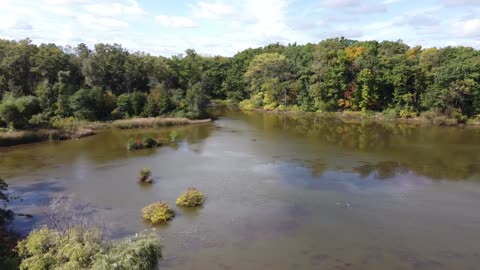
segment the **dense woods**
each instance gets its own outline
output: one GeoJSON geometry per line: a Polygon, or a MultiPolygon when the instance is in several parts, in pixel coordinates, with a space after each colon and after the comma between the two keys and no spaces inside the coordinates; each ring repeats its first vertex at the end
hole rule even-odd
{"type": "Polygon", "coordinates": [[[337,38],[322,41],[318,44],[288,45],[273,44],[265,47],[245,50],[231,57],[214,56],[201,56],[193,50],[187,50],[185,54],[171,57],[154,56],[141,52],[130,52],[116,44],[97,44],[91,49],[82,43],[74,47],[61,47],[54,44],[33,45],[29,39],[18,41],[0,40],[0,126],[16,129],[51,126],[57,119],[72,117],[83,120],[107,120],[140,116],[146,117],[163,115],[207,118],[206,108],[210,99],[227,99],[237,102],[245,109],[261,108],[271,110],[316,111],[378,111],[393,114],[398,117],[412,117],[426,111],[447,115],[461,121],[480,115],[480,51],[466,47],[429,48],[411,47],[400,41],[359,41],[337,38]]]}

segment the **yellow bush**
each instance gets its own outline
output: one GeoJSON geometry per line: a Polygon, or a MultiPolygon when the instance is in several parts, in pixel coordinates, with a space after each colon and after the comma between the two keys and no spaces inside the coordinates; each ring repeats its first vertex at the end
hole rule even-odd
{"type": "Polygon", "coordinates": [[[190,207],[194,207],[203,205],[204,201],[204,196],[201,192],[194,188],[190,188],[177,198],[176,203],[177,205],[181,206],[190,207]]]}
{"type": "Polygon", "coordinates": [[[166,222],[174,218],[175,214],[173,210],[170,208],[166,202],[160,201],[161,202],[156,202],[151,204],[147,206],[142,209],[143,218],[153,224],[158,224],[166,222]]]}

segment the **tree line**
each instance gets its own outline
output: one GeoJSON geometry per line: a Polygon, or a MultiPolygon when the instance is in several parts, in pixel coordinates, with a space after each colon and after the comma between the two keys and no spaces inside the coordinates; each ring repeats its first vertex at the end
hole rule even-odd
{"type": "Polygon", "coordinates": [[[183,54],[170,57],[155,56],[142,52],[130,52],[116,44],[97,44],[91,49],[84,44],[62,47],[52,44],[35,45],[28,39],[18,41],[0,40],[0,125],[15,128],[24,128],[48,126],[52,119],[73,117],[84,120],[107,120],[140,116],[146,117],[168,115],[196,118],[208,117],[207,106],[210,99],[228,99],[238,103],[246,109],[260,108],[271,110],[312,111],[386,111],[402,117],[411,117],[425,111],[433,111],[460,119],[474,117],[480,114],[480,51],[467,47],[423,48],[419,46],[411,47],[400,41],[358,41],[341,38],[323,40],[316,44],[298,45],[294,43],[287,45],[273,44],[261,48],[247,49],[231,57],[213,56],[202,56],[190,49],[183,54]]]}

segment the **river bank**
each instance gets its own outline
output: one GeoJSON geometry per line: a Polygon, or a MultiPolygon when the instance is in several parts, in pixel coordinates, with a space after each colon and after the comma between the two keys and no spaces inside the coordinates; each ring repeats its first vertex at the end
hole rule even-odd
{"type": "Polygon", "coordinates": [[[56,128],[48,128],[29,130],[8,131],[0,132],[0,147],[4,147],[47,141],[56,141],[82,138],[95,135],[97,130],[110,129],[124,129],[147,128],[201,124],[211,122],[211,119],[193,120],[185,118],[134,118],[130,119],[124,119],[106,122],[65,121],[69,123],[56,128]]]}
{"type": "Polygon", "coordinates": [[[410,115],[403,117],[393,110],[381,112],[369,111],[364,112],[360,111],[319,112],[308,112],[300,110],[298,107],[294,106],[292,110],[287,109],[285,110],[258,108],[246,108],[229,100],[214,100],[210,106],[213,107],[233,107],[243,111],[250,111],[271,114],[302,115],[314,115],[326,118],[334,118],[346,122],[360,122],[364,121],[387,122],[392,122],[412,124],[418,124],[440,126],[454,126],[461,127],[466,125],[480,127],[480,118],[478,115],[476,118],[468,119],[464,117],[457,118],[444,114],[431,111],[423,112],[416,116],[410,115]]]}

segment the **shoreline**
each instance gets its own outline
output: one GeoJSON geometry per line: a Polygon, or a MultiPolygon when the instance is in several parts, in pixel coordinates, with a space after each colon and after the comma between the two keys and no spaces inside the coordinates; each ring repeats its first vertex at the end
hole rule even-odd
{"type": "Polygon", "coordinates": [[[198,120],[193,120],[185,118],[157,118],[140,118],[124,119],[107,122],[77,122],[74,127],[56,128],[44,128],[25,130],[21,130],[9,132],[0,132],[0,148],[9,147],[26,144],[38,143],[48,141],[61,141],[65,140],[78,139],[95,135],[97,130],[114,129],[129,129],[152,128],[192,125],[208,123],[213,121],[211,118],[198,120]]]}
{"type": "Polygon", "coordinates": [[[454,127],[476,127],[480,128],[480,120],[472,119],[468,119],[465,123],[459,122],[453,118],[448,118],[442,115],[434,117],[431,120],[421,116],[407,118],[395,117],[390,117],[381,112],[371,112],[365,113],[358,111],[325,112],[315,112],[293,111],[283,110],[285,111],[275,110],[269,110],[260,108],[250,110],[244,109],[237,105],[235,106],[240,110],[246,112],[254,112],[276,115],[312,115],[327,118],[331,118],[341,120],[347,123],[358,123],[367,121],[381,123],[396,123],[418,125],[443,126],[454,127]]]}

